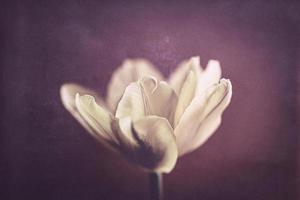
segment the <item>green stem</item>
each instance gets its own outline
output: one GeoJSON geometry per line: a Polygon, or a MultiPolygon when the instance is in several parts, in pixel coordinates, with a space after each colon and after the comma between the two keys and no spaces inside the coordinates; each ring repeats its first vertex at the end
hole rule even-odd
{"type": "Polygon", "coordinates": [[[151,200],[163,200],[163,178],[161,173],[150,172],[149,176],[150,184],[150,192],[151,200]]]}

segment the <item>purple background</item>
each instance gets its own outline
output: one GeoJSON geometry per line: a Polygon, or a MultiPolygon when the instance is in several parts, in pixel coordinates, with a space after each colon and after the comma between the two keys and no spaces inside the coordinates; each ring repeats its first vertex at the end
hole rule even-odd
{"type": "Polygon", "coordinates": [[[4,184],[0,188],[1,199],[86,200],[111,199],[148,199],[148,176],[134,166],[129,164],[102,147],[90,137],[62,106],[59,96],[59,88],[65,82],[76,82],[97,90],[101,95],[105,95],[106,86],[113,71],[126,57],[144,57],[149,59],[167,76],[181,60],[200,54],[203,67],[211,58],[221,60],[224,77],[232,79],[234,93],[230,107],[224,114],[222,125],[203,147],[179,160],[174,171],[165,176],[166,199],[179,200],[218,200],[222,199],[235,200],[296,200],[297,186],[298,137],[297,132],[297,70],[299,66],[299,41],[300,7],[299,3],[276,1],[265,3],[261,1],[203,1],[199,3],[188,1],[184,2],[166,1],[147,3],[128,1],[71,1],[58,2],[26,1],[10,1],[1,5],[1,95],[2,107],[1,116],[0,179],[4,184]]]}

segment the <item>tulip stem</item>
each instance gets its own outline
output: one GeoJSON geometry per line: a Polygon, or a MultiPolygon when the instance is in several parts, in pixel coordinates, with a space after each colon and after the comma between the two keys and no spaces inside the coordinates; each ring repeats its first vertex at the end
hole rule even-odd
{"type": "Polygon", "coordinates": [[[150,185],[150,192],[151,200],[163,200],[163,178],[161,173],[152,172],[151,171],[149,175],[150,185]]]}

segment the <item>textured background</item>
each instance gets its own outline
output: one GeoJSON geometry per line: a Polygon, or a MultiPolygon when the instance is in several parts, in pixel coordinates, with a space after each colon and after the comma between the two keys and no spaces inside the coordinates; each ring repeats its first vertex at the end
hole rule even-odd
{"type": "Polygon", "coordinates": [[[233,84],[234,93],[231,105],[224,114],[223,123],[216,133],[203,147],[179,160],[175,169],[172,173],[165,176],[165,190],[167,199],[178,200],[218,200],[222,199],[235,200],[295,200],[297,191],[297,163],[298,153],[297,118],[297,77],[296,73],[299,66],[299,44],[300,4],[295,2],[271,1],[267,4],[260,1],[211,1],[193,2],[165,1],[148,3],[118,1],[48,1],[12,1],[1,3],[1,93],[2,109],[1,114],[0,179],[3,184],[0,188],[0,194],[4,199],[17,200],[22,199],[65,200],[148,199],[148,175],[122,160],[102,147],[87,134],[62,106],[59,97],[59,88],[65,82],[76,82],[97,90],[101,95],[105,95],[107,83],[113,70],[127,57],[144,57],[149,59],[167,76],[181,60],[200,54],[203,67],[210,58],[221,60],[224,77],[230,78],[233,84]]]}

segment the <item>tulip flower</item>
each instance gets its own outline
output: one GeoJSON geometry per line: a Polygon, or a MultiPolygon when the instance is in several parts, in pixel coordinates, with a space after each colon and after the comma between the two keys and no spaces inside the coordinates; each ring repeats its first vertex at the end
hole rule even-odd
{"type": "Polygon", "coordinates": [[[218,61],[210,60],[205,70],[200,67],[200,57],[193,57],[180,64],[166,81],[160,72],[149,62],[142,59],[128,59],[114,72],[109,83],[106,99],[100,97],[94,91],[72,83],[64,84],[61,88],[61,98],[65,107],[89,133],[102,143],[132,162],[151,172],[158,174],[170,172],[174,167],[178,158],[197,149],[214,133],[221,123],[221,115],[230,102],[232,94],[231,82],[226,79],[221,79],[221,69],[218,61]]]}

